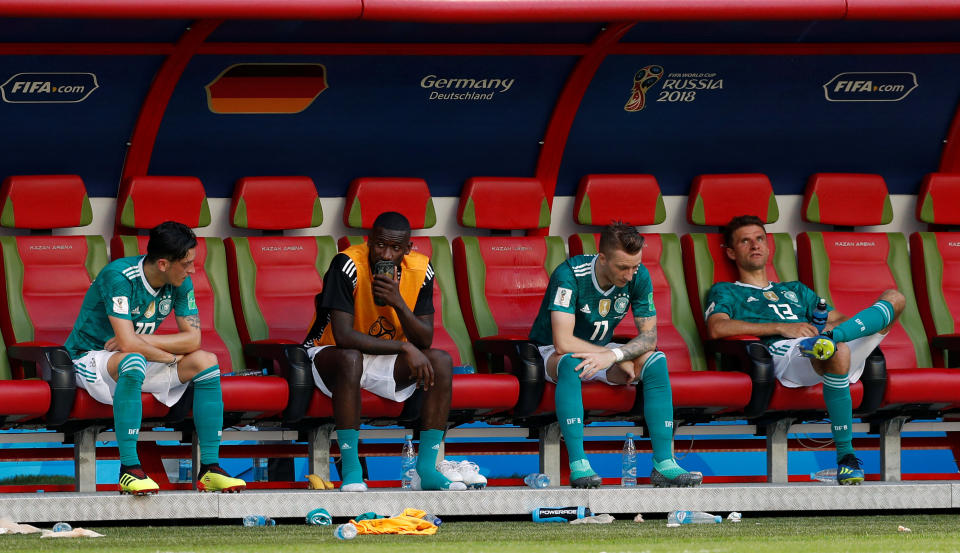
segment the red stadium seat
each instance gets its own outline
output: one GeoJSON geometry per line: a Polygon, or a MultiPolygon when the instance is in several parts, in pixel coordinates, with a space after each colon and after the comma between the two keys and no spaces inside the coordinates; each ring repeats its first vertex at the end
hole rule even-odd
{"type": "MultiPolygon", "coordinates": [[[[347,193],[344,220],[348,227],[370,229],[377,215],[386,211],[396,211],[406,215],[413,229],[431,228],[436,220],[434,206],[425,181],[421,179],[379,178],[359,178],[352,182],[347,193]]],[[[475,365],[471,343],[458,302],[449,242],[442,236],[413,236],[413,250],[430,257],[435,274],[433,303],[435,308],[433,347],[448,352],[452,357],[454,366],[475,365]]],[[[454,374],[451,402],[451,419],[468,419],[478,415],[488,415],[512,409],[516,404],[519,393],[519,383],[515,376],[507,374],[454,374]]],[[[366,238],[357,236],[347,236],[338,241],[341,250],[366,238]]]]}
{"type": "Polygon", "coordinates": [[[931,345],[933,363],[935,367],[960,367],[960,279],[960,232],[955,232],[960,225],[960,174],[949,174],[937,173],[927,175],[918,194],[916,212],[918,220],[929,224],[931,231],[913,233],[910,237],[910,249],[913,281],[922,321],[931,345]]]}
{"type": "MultiPolygon", "coordinates": [[[[194,177],[173,177],[154,176],[127,178],[121,184],[117,205],[117,220],[123,232],[141,233],[136,235],[115,234],[110,243],[113,259],[146,254],[149,229],[165,221],[174,220],[192,228],[204,227],[210,224],[209,208],[202,183],[194,177]]],[[[247,371],[233,314],[227,282],[226,259],[223,240],[215,237],[197,237],[195,273],[191,275],[201,324],[202,348],[217,355],[221,372],[227,375],[242,374],[247,371]]],[[[286,381],[280,377],[257,375],[221,379],[225,414],[228,419],[277,417],[287,406],[289,392],[286,381]],[[255,396],[258,400],[252,404],[247,400],[255,396]]],[[[158,333],[174,333],[178,331],[175,317],[168,317],[158,329],[158,333]]],[[[190,402],[182,400],[177,406],[185,416],[190,407],[190,402]]]]}
{"type": "MultiPolygon", "coordinates": [[[[753,384],[747,374],[739,372],[708,371],[697,327],[687,296],[682,270],[679,238],[673,234],[643,234],[645,240],[642,261],[651,276],[657,313],[657,349],[667,354],[676,419],[695,418],[704,414],[742,413],[750,402],[753,384]]],[[[652,175],[587,175],[581,180],[574,207],[574,220],[580,224],[604,225],[616,220],[639,226],[659,224],[665,220],[665,212],[659,186],[652,175]]],[[[599,234],[580,234],[572,235],[569,240],[570,255],[593,254],[598,252],[599,234]]],[[[621,321],[615,332],[623,340],[632,338],[637,332],[631,315],[621,321]]]]}
{"type": "MultiPolygon", "coordinates": [[[[72,364],[62,345],[71,331],[84,296],[96,276],[107,262],[105,240],[99,236],[54,236],[49,231],[54,228],[85,226],[92,221],[92,210],[81,177],[73,175],[33,175],[7,177],[0,192],[3,213],[2,224],[7,227],[46,231],[47,235],[5,236],[1,238],[4,288],[1,298],[0,323],[9,354],[15,361],[15,370],[22,370],[23,365],[41,361],[38,371],[51,385],[52,395],[46,424],[56,427],[69,421],[112,420],[112,407],[94,401],[85,390],[76,389],[72,364]]],[[[144,420],[158,419],[167,415],[168,409],[150,394],[143,394],[144,420]]]]}
{"type": "MultiPolygon", "coordinates": [[[[511,371],[520,379],[520,400],[515,411],[517,416],[544,415],[554,412],[554,385],[545,381],[540,355],[527,338],[554,268],[565,259],[563,242],[559,237],[464,236],[454,239],[453,249],[459,299],[471,337],[478,355],[494,354],[498,359],[506,353],[512,353],[511,371]],[[518,349],[528,351],[527,357],[516,355],[518,349]]],[[[462,192],[458,216],[462,226],[500,230],[547,228],[550,220],[549,207],[540,182],[535,179],[479,177],[468,180],[462,192]]],[[[637,395],[635,386],[610,386],[596,382],[583,385],[585,412],[592,416],[607,416],[625,414],[633,408],[637,395]]]]}
{"type": "MultiPolygon", "coordinates": [[[[230,211],[231,222],[236,228],[270,230],[270,236],[233,236],[226,240],[227,264],[233,308],[241,340],[248,359],[269,359],[288,380],[290,398],[285,420],[292,423],[305,419],[329,418],[332,408],[330,400],[321,394],[314,384],[309,360],[301,344],[312,323],[315,312],[314,296],[322,290],[322,278],[337,251],[333,238],[325,236],[282,236],[282,230],[318,226],[322,221],[322,213],[314,182],[306,177],[251,177],[240,179],[236,185],[230,211]]],[[[404,405],[394,402],[381,402],[365,397],[363,416],[370,419],[397,418],[404,405]]]]}
{"type": "MultiPolygon", "coordinates": [[[[829,232],[804,232],[797,237],[800,278],[841,312],[850,315],[870,305],[885,289],[899,289],[906,298],[906,308],[880,346],[886,365],[886,388],[879,407],[888,414],[906,415],[911,413],[934,414],[960,401],[960,372],[931,368],[930,352],[912,287],[906,239],[899,233],[833,231],[829,232]]],[[[885,183],[879,175],[839,174],[814,174],[809,180],[804,198],[803,217],[810,222],[845,226],[886,224],[892,220],[892,210],[885,183]]]]}

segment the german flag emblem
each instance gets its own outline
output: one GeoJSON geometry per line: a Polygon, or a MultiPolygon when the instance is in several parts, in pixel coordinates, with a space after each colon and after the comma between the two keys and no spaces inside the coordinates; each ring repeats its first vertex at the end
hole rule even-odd
{"type": "Polygon", "coordinates": [[[291,114],[301,112],[307,108],[321,92],[328,88],[325,65],[319,64],[261,64],[250,63],[231,65],[205,87],[210,111],[221,114],[291,114]]]}

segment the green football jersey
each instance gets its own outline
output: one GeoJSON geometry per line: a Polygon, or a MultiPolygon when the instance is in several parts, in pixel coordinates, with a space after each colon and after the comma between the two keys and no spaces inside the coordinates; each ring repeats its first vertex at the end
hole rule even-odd
{"type": "Polygon", "coordinates": [[[551,276],[549,284],[529,336],[530,340],[541,345],[553,345],[551,310],[575,314],[574,336],[597,345],[604,345],[611,341],[614,329],[630,307],[634,317],[650,317],[656,314],[653,299],[652,284],[648,271],[641,265],[631,281],[624,287],[611,287],[605,291],[600,289],[595,273],[596,255],[580,255],[569,259],[557,266],[551,276]]]}
{"type": "Polygon", "coordinates": [[[74,360],[88,351],[103,350],[105,343],[115,335],[107,316],[131,320],[137,334],[153,334],[166,317],[173,311],[180,317],[198,314],[192,282],[189,275],[180,287],[167,284],[156,290],[148,282],[143,272],[143,256],[120,258],[105,266],[85,294],[77,320],[65,344],[66,349],[74,360]]]}
{"type": "MultiPolygon", "coordinates": [[[[718,282],[713,285],[708,295],[705,312],[705,320],[715,313],[725,313],[732,319],[754,323],[811,322],[813,312],[819,299],[816,293],[799,281],[792,281],[783,283],[773,282],[764,288],[738,282],[718,282]]],[[[767,345],[785,338],[777,335],[761,337],[762,341],[767,345]]],[[[828,305],[828,311],[833,309],[828,305]]]]}

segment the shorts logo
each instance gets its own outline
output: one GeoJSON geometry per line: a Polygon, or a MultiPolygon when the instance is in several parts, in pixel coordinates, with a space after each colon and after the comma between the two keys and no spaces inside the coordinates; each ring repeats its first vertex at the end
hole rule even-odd
{"type": "Polygon", "coordinates": [[[159,306],[159,313],[161,316],[165,316],[169,314],[171,310],[172,305],[172,301],[169,297],[165,297],[160,301],[159,306]]]}
{"type": "Polygon", "coordinates": [[[619,314],[625,313],[629,304],[629,300],[625,297],[622,296],[617,298],[614,302],[614,311],[619,314]]]}
{"type": "Polygon", "coordinates": [[[116,296],[112,298],[113,307],[113,311],[118,314],[129,314],[128,298],[124,296],[116,296]]]}
{"type": "Polygon", "coordinates": [[[783,292],[784,297],[789,301],[796,303],[799,302],[797,294],[792,291],[787,291],[783,292]]]}
{"type": "Polygon", "coordinates": [[[623,109],[628,112],[636,112],[642,110],[645,105],[645,95],[648,90],[659,81],[663,74],[663,68],[658,65],[649,65],[637,71],[634,76],[633,85],[630,96],[623,109]]]}
{"type": "Polygon", "coordinates": [[[611,299],[601,299],[598,304],[598,312],[601,317],[605,317],[609,313],[611,305],[611,299]]]}
{"type": "Polygon", "coordinates": [[[569,307],[572,294],[572,290],[567,288],[559,287],[556,292],[554,304],[563,307],[569,307]]]}
{"type": "Polygon", "coordinates": [[[771,291],[765,291],[764,293],[763,291],[763,296],[767,299],[771,301],[777,301],[780,299],[779,298],[775,292],[771,291]]]}
{"type": "Polygon", "coordinates": [[[144,314],[144,317],[148,319],[153,317],[154,316],[156,311],[156,307],[155,302],[151,301],[144,314]]]}

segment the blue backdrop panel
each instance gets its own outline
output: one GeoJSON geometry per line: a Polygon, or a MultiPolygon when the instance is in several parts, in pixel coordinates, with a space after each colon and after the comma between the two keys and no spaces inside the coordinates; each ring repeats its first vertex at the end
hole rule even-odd
{"type": "Polygon", "coordinates": [[[412,57],[329,56],[315,57],[199,56],[192,61],[176,89],[163,120],[150,167],[150,174],[179,174],[199,176],[211,197],[231,197],[234,183],[239,177],[265,175],[308,175],[316,181],[321,196],[343,196],[351,179],[363,176],[419,177],[426,179],[434,196],[458,196],[464,180],[473,176],[526,176],[534,174],[541,139],[560,90],[576,59],[569,57],[412,57]],[[328,86],[305,111],[294,114],[214,114],[208,108],[205,87],[231,65],[240,63],[319,63],[325,65],[328,86]],[[434,79],[513,80],[508,87],[466,89],[427,87],[434,79]],[[468,93],[491,95],[489,99],[431,99],[431,95],[468,93]]]}
{"type": "MultiPolygon", "coordinates": [[[[50,75],[52,86],[73,81],[79,86],[86,86],[92,79],[85,73],[94,74],[98,87],[81,101],[72,103],[51,103],[57,98],[55,93],[46,92],[38,84],[34,93],[35,103],[18,103],[0,102],[0,119],[6,127],[0,138],[0,178],[15,174],[79,174],[84,180],[90,196],[116,196],[126,149],[150,83],[163,60],[161,56],[112,57],[100,56],[53,56],[41,57],[19,56],[0,56],[0,84],[6,83],[4,90],[12,90],[19,80],[42,83],[47,81],[42,73],[64,73],[68,75],[50,75]],[[25,77],[13,77],[22,73],[32,74],[25,77]]],[[[23,93],[7,98],[25,100],[23,93]]],[[[79,95],[69,93],[68,99],[75,100],[79,95]]]]}
{"type": "Polygon", "coordinates": [[[572,195],[583,174],[603,172],[650,173],[657,177],[665,195],[687,195],[692,177],[705,173],[760,172],[769,175],[778,194],[801,194],[810,174],[818,172],[866,172],[884,175],[892,194],[915,194],[923,174],[937,170],[945,136],[960,97],[960,75],[954,70],[960,55],[868,56],[610,56],[601,67],[584,98],[571,131],[557,187],[557,195],[572,195]],[[888,82],[902,82],[910,77],[863,74],[836,78],[839,74],[854,72],[913,72],[918,86],[899,101],[828,102],[823,86],[831,80],[831,97],[868,99],[892,96],[888,93],[849,93],[845,89],[859,90],[868,82],[881,87],[888,82]],[[663,67],[663,77],[646,92],[646,105],[641,111],[625,112],[636,71],[651,64],[663,67]],[[846,81],[843,94],[832,91],[842,80],[846,81]]]}

